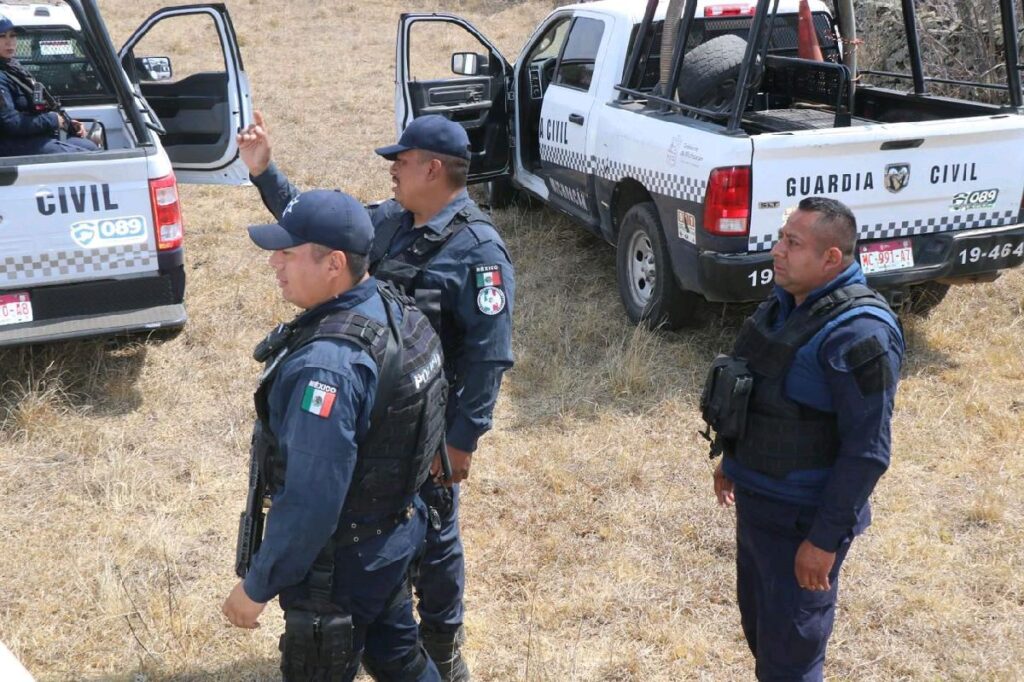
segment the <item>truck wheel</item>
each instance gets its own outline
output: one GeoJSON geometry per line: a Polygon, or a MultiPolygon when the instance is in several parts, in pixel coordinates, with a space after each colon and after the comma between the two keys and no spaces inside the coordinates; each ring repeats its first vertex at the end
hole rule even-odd
{"type": "Polygon", "coordinates": [[[650,201],[632,206],[624,216],[617,241],[617,277],[620,296],[629,319],[636,324],[643,323],[652,329],[662,328],[675,329],[694,321],[698,309],[699,295],[679,288],[673,275],[669,255],[655,205],[650,201]]]}
{"type": "Polygon", "coordinates": [[[686,53],[679,80],[678,98],[681,103],[717,111],[724,110],[732,101],[735,95],[740,68],[744,58],[747,42],[738,36],[728,34],[714,38],[686,53]]]}
{"type": "Polygon", "coordinates": [[[510,177],[500,177],[487,182],[486,187],[488,202],[491,208],[501,209],[506,208],[516,202],[518,193],[511,183],[510,177]]]}
{"type": "Polygon", "coordinates": [[[911,287],[908,302],[908,312],[916,316],[927,317],[943,300],[950,289],[950,285],[932,281],[911,287]]]}

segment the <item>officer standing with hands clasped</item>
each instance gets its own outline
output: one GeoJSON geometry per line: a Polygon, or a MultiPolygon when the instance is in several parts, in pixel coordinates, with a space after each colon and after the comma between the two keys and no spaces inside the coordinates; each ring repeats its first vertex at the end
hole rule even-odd
{"type": "Polygon", "coordinates": [[[890,424],[904,347],[900,325],[883,298],[867,287],[864,275],[855,257],[857,235],[855,217],[845,205],[834,200],[809,196],[789,217],[772,249],[776,290],[745,322],[730,355],[717,357],[711,368],[701,401],[703,416],[715,433],[711,456],[726,455],[714,472],[714,491],[720,506],[735,504],[737,519],[737,593],[744,635],[755,658],[758,680],[821,681],[827,643],[833,626],[840,568],[854,537],[866,529],[871,519],[869,496],[890,463],[890,424]]]}
{"type": "Polygon", "coordinates": [[[255,398],[257,412],[250,477],[250,502],[239,531],[238,573],[242,576],[221,609],[233,625],[254,629],[267,601],[278,595],[287,625],[280,642],[284,680],[333,682],[354,679],[361,661],[374,678],[404,682],[439,680],[437,669],[419,646],[408,586],[408,568],[424,539],[427,510],[417,494],[443,444],[447,391],[440,343],[425,317],[408,300],[366,273],[374,230],[362,204],[341,192],[318,190],[295,196],[274,224],[249,227],[249,236],[260,247],[273,252],[269,259],[285,299],[305,310],[290,323],[280,326],[258,345],[253,357],[266,364],[255,398]],[[263,533],[263,503],[267,496],[271,502],[263,533]]]}
{"type": "MultiPolygon", "coordinates": [[[[467,478],[479,438],[491,428],[492,414],[504,371],[512,366],[511,321],[515,284],[510,257],[490,218],[467,196],[466,181],[471,155],[469,139],[463,127],[441,116],[431,115],[412,120],[396,144],[375,150],[389,161],[395,199],[368,208],[375,232],[368,269],[379,279],[393,283],[414,298],[440,336],[445,356],[444,372],[450,385],[447,412],[447,449],[455,484],[449,489],[432,479],[426,482],[420,494],[431,510],[425,550],[415,577],[422,642],[446,681],[463,681],[471,678],[462,654],[465,566],[458,522],[459,482],[467,478]]],[[[271,146],[263,116],[257,110],[254,124],[238,135],[241,156],[268,209],[278,217],[298,191],[271,161],[271,146]]]]}

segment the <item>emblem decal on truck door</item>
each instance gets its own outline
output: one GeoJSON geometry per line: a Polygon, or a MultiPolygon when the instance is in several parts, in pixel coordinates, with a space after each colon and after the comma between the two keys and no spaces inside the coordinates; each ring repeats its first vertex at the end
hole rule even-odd
{"type": "Polygon", "coordinates": [[[902,163],[900,164],[891,164],[886,166],[884,177],[884,185],[887,190],[892,193],[898,193],[909,184],[910,172],[910,164],[902,163]]]}

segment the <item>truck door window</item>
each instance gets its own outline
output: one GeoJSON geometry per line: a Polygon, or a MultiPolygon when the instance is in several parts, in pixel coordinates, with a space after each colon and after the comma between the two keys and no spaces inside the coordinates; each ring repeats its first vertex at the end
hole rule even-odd
{"type": "MultiPolygon", "coordinates": [[[[530,67],[523,72],[528,73],[530,99],[540,102],[548,85],[552,80],[558,55],[561,51],[571,23],[569,16],[562,16],[549,25],[527,52],[524,62],[530,67]]],[[[536,113],[539,117],[539,108],[536,113]]]]}
{"type": "Polygon", "coordinates": [[[500,67],[497,57],[491,57],[489,48],[461,26],[443,21],[417,21],[410,26],[408,41],[408,72],[411,80],[421,82],[435,81],[459,77],[451,70],[451,55],[458,53],[474,53],[482,56],[486,63],[486,68],[481,67],[478,76],[487,76],[500,67]]]}
{"type": "Polygon", "coordinates": [[[211,14],[199,13],[163,18],[159,24],[159,30],[152,30],[142,37],[132,50],[134,57],[138,60],[148,57],[170,57],[170,74],[151,73],[137,66],[135,76],[142,82],[161,81],[165,83],[175,83],[197,74],[226,74],[225,51],[221,44],[220,36],[211,14]]]}
{"type": "Polygon", "coordinates": [[[599,20],[585,17],[579,17],[573,22],[554,79],[554,83],[560,85],[585,91],[589,90],[594,70],[594,65],[603,34],[604,22],[599,20]]]}

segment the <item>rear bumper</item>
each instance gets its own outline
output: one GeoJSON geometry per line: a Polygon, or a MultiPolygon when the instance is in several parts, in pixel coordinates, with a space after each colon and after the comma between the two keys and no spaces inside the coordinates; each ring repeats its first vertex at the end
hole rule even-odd
{"type": "Polygon", "coordinates": [[[168,274],[120,280],[104,280],[65,285],[6,291],[0,293],[28,292],[33,308],[33,321],[10,325],[0,326],[0,346],[21,345],[162,329],[181,328],[188,318],[180,298],[176,298],[173,280],[168,274]]]}
{"type": "MultiPolygon", "coordinates": [[[[901,270],[870,274],[867,278],[870,285],[878,289],[898,289],[930,281],[964,282],[992,280],[1001,271],[1024,264],[1024,222],[1007,226],[911,236],[915,266],[901,270]]],[[[735,302],[764,300],[772,288],[772,258],[770,252],[751,254],[724,254],[712,252],[703,252],[698,255],[698,272],[700,291],[710,302],[735,302]]]]}
{"type": "Polygon", "coordinates": [[[100,336],[111,336],[134,332],[181,328],[187,320],[186,312],[182,303],[154,308],[97,316],[40,321],[16,325],[10,328],[0,328],[0,347],[60,341],[100,336]]]}

